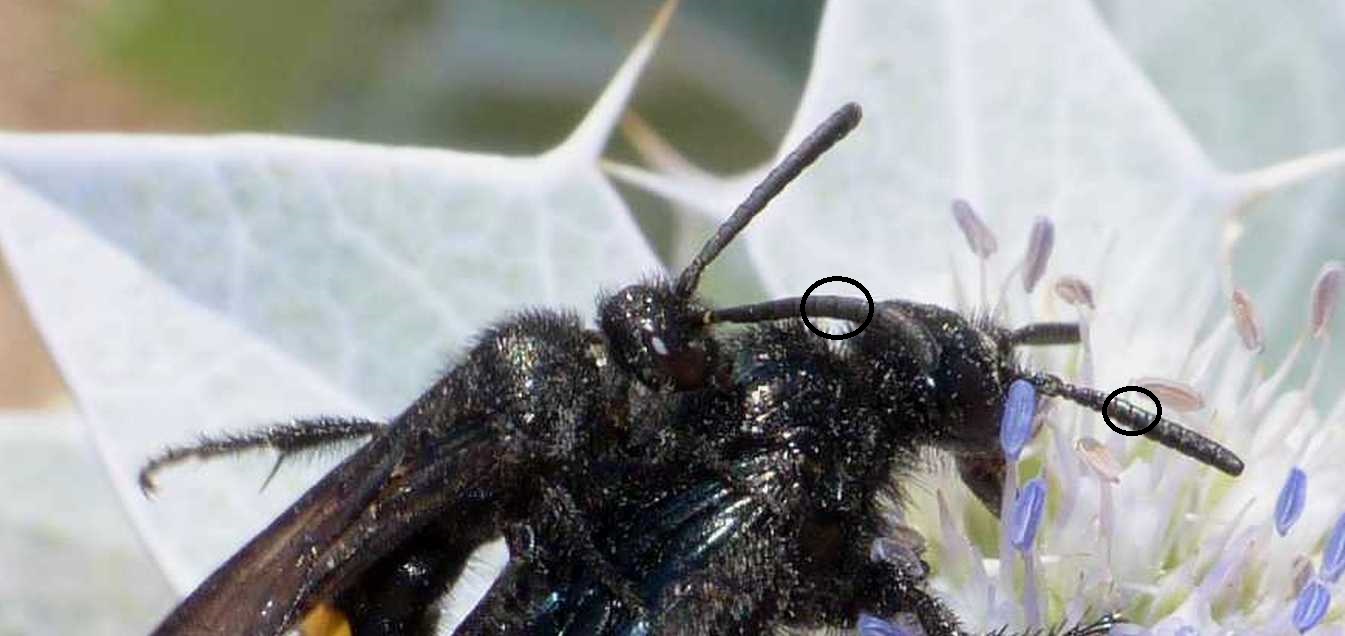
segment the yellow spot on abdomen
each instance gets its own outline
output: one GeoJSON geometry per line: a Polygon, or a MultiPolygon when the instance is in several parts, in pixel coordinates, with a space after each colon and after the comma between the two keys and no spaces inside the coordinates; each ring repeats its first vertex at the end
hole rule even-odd
{"type": "Polygon", "coordinates": [[[352,629],[343,612],[330,604],[324,603],[317,606],[305,616],[300,626],[299,632],[304,636],[352,636],[352,629]]]}

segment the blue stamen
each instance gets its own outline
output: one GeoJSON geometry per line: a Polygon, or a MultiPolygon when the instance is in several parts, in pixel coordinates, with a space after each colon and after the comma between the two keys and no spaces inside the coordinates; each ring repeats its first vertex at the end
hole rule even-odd
{"type": "Polygon", "coordinates": [[[1284,537],[1297,520],[1303,511],[1307,485],[1307,476],[1299,467],[1292,468],[1286,481],[1280,492],[1275,509],[1275,525],[1277,532],[1284,537]]]}
{"type": "Polygon", "coordinates": [[[1333,583],[1337,581],[1345,570],[1345,513],[1338,520],[1324,550],[1321,572],[1322,578],[1333,583]]]}
{"type": "Polygon", "coordinates": [[[1318,580],[1311,580],[1303,589],[1299,595],[1292,614],[1292,620],[1295,627],[1300,633],[1304,633],[1316,626],[1322,619],[1329,608],[1331,600],[1330,594],[1326,586],[1318,580]]]}
{"type": "Polygon", "coordinates": [[[866,613],[861,613],[857,625],[857,630],[860,636],[911,636],[910,632],[885,620],[866,613]]]}
{"type": "Polygon", "coordinates": [[[1002,448],[1008,461],[1016,462],[1031,436],[1037,404],[1037,396],[1035,387],[1027,381],[1019,379],[1010,384],[1005,401],[1000,429],[1000,439],[1002,448]]]}
{"type": "Polygon", "coordinates": [[[1019,551],[1026,552],[1032,548],[1042,515],[1046,496],[1046,483],[1039,477],[1027,483],[1016,499],[1009,521],[1008,531],[1011,543],[1019,551]]]}

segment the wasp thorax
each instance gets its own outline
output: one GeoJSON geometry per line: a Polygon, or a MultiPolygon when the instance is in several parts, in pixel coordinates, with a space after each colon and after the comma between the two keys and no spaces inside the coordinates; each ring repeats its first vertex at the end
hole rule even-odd
{"type": "Polygon", "coordinates": [[[600,326],[608,341],[612,356],[617,365],[646,385],[656,388],[672,387],[683,390],[703,387],[708,382],[715,344],[708,336],[706,326],[697,318],[705,312],[694,301],[678,296],[668,284],[660,282],[632,285],[605,299],[599,307],[600,326]]]}

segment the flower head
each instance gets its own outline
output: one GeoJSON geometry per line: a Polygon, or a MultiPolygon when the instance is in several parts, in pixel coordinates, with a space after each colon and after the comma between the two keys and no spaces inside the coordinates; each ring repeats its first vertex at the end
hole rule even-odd
{"type": "MultiPolygon", "coordinates": [[[[1323,511],[1324,496],[1308,498],[1308,487],[1323,493],[1345,490],[1345,473],[1337,468],[1345,440],[1345,399],[1325,418],[1314,409],[1314,395],[1340,287],[1345,284],[1345,267],[1328,265],[1309,294],[1309,314],[1296,347],[1269,369],[1261,358],[1266,332],[1249,293],[1229,287],[1220,323],[1191,321],[1194,342],[1184,343],[1173,335],[1155,340],[1168,349],[1154,353],[1143,348],[1127,320],[1135,309],[1110,303],[1113,295],[1079,276],[1059,276],[1037,293],[1000,293],[1006,323],[1058,320],[1063,299],[1077,316],[1083,341],[1079,347],[1030,352],[1029,367],[1052,369],[1102,391],[1133,383],[1154,391],[1168,417],[1225,445],[1245,461],[1247,470],[1236,479],[1183,457],[1143,437],[1124,437],[1108,430],[1096,412],[1056,403],[1040,415],[1033,387],[1012,383],[1005,397],[999,440],[1010,470],[999,522],[949,474],[935,487],[940,516],[920,518],[937,507],[916,500],[909,515],[914,526],[942,528],[928,555],[935,589],[974,630],[1022,630],[1038,625],[1086,623],[1109,611],[1124,616],[1136,633],[1238,633],[1311,629],[1340,618],[1329,611],[1331,589],[1345,571],[1345,518],[1339,509],[1323,511]],[[1305,352],[1317,352],[1308,380],[1296,386],[1288,380],[1305,352]],[[1016,474],[1039,475],[1019,485],[1016,474]],[[958,532],[970,540],[950,540],[958,532]]],[[[994,267],[993,252],[975,249],[976,223],[963,228],[983,267],[994,267]]]]}

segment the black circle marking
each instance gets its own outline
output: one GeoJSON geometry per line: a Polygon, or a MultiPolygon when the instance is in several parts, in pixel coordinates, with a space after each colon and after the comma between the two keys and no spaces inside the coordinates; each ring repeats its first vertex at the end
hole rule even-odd
{"type": "Polygon", "coordinates": [[[1105,423],[1114,431],[1125,436],[1138,436],[1148,432],[1154,428],[1162,418],[1162,407],[1161,402],[1152,391],[1142,387],[1131,385],[1127,385],[1117,389],[1109,394],[1103,403],[1101,413],[1105,423]],[[1109,417],[1107,412],[1111,402],[1120,394],[1129,391],[1135,391],[1143,393],[1153,401],[1157,408],[1157,412],[1152,422],[1144,428],[1136,430],[1128,430],[1114,424],[1109,417]]]}
{"type": "Polygon", "coordinates": [[[823,338],[831,340],[842,340],[854,337],[863,331],[869,324],[873,318],[875,307],[873,299],[869,291],[855,279],[843,276],[829,276],[815,282],[807,288],[801,298],[799,311],[801,319],[810,331],[823,338]],[[826,333],[815,326],[809,321],[806,311],[806,302],[811,293],[819,287],[827,282],[845,282],[858,288],[864,295],[868,305],[868,311],[865,319],[859,326],[850,332],[837,335],[826,333]]]}

